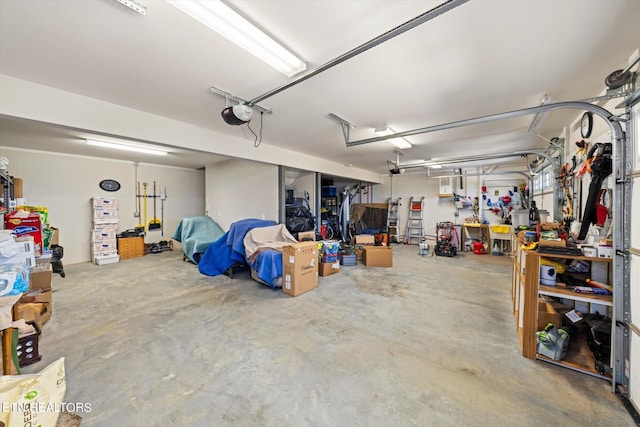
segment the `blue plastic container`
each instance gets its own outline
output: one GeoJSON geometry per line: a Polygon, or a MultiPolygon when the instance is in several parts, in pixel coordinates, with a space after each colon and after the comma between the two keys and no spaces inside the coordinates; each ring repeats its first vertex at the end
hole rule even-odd
{"type": "Polygon", "coordinates": [[[337,195],[337,190],[335,186],[326,186],[321,188],[321,196],[324,197],[336,197],[337,195]]]}

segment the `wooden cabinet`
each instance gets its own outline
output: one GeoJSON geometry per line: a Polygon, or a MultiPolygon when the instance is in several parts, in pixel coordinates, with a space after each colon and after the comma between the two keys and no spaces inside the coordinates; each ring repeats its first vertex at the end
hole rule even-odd
{"type": "Polygon", "coordinates": [[[10,209],[10,200],[14,198],[14,185],[12,177],[8,173],[4,171],[0,171],[0,195],[1,199],[0,204],[0,214],[4,214],[11,211],[16,209],[10,209]]]}
{"type": "MultiPolygon", "coordinates": [[[[523,356],[535,360],[541,360],[575,370],[587,374],[610,380],[612,379],[611,361],[604,370],[602,364],[597,364],[592,351],[588,346],[585,327],[576,322],[576,333],[571,337],[566,355],[562,360],[553,360],[537,353],[537,342],[536,333],[539,329],[539,321],[545,313],[539,312],[539,302],[541,297],[548,297],[558,304],[570,306],[583,313],[596,312],[612,319],[612,325],[616,325],[613,316],[613,295],[601,295],[574,292],[570,287],[540,285],[540,261],[542,256],[567,264],[576,260],[590,263],[590,273],[567,273],[581,278],[592,277],[597,280],[610,283],[612,259],[580,256],[543,254],[518,247],[515,253],[513,265],[512,299],[517,331],[520,339],[520,348],[523,356]]],[[[611,360],[615,359],[612,352],[611,360]]]]}

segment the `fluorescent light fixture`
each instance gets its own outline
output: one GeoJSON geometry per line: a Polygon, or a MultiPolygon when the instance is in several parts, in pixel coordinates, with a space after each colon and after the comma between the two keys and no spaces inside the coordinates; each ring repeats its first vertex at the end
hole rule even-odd
{"type": "Polygon", "coordinates": [[[161,150],[125,144],[87,139],[85,141],[87,145],[105,148],[136,152],[148,154],[159,155],[167,155],[169,152],[161,150]]]}
{"type": "Polygon", "coordinates": [[[231,8],[219,0],[193,1],[167,0],[169,3],[190,16],[252,54],[258,58],[289,77],[306,70],[306,63],[295,56],[285,48],[231,8]]]}
{"type": "MultiPolygon", "coordinates": [[[[387,140],[398,148],[405,149],[412,148],[412,144],[407,141],[406,139],[402,138],[395,138],[387,140]]],[[[373,131],[383,136],[389,135],[398,133],[392,129],[388,127],[382,128],[377,128],[373,131]]]]}

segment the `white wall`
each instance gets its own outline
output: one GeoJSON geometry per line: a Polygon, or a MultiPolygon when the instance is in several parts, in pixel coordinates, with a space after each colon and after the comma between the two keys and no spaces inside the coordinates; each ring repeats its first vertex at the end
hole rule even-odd
{"type": "MultiPolygon", "coordinates": [[[[466,217],[471,217],[473,213],[472,208],[457,209],[452,197],[439,198],[438,194],[440,190],[440,180],[433,178],[427,178],[426,173],[422,172],[386,176],[382,184],[373,185],[373,203],[386,203],[390,196],[395,201],[398,197],[402,197],[400,209],[399,234],[404,234],[409,210],[409,199],[413,196],[415,200],[425,196],[423,223],[425,234],[434,236],[436,223],[449,220],[455,224],[463,224],[466,217]]],[[[459,188],[459,178],[456,178],[456,194],[471,197],[472,202],[475,197],[479,197],[481,209],[479,215],[485,218],[490,223],[498,223],[499,218],[488,208],[482,210],[482,206],[486,206],[486,201],[483,202],[481,195],[481,187],[485,181],[490,182],[515,182],[525,180],[522,175],[516,174],[512,175],[503,175],[471,176],[463,177],[463,188],[459,188]]],[[[490,187],[490,198],[495,201],[494,190],[499,188],[500,196],[507,195],[508,187],[490,187]]]]}
{"type": "MultiPolygon", "coordinates": [[[[49,223],[60,229],[61,236],[60,245],[64,247],[63,264],[69,264],[90,261],[91,197],[114,197],[118,199],[119,211],[119,231],[134,228],[140,221],[133,216],[136,209],[136,184],[134,163],[107,159],[47,153],[0,147],[0,154],[9,159],[8,171],[12,176],[24,179],[24,197],[28,205],[47,206],[49,213],[49,223]],[[98,183],[104,179],[116,179],[122,186],[118,192],[110,193],[100,190],[98,183]]],[[[149,231],[144,239],[147,243],[169,240],[182,217],[204,214],[204,172],[180,168],[141,164],[137,167],[139,181],[148,183],[148,192],[153,193],[153,181],[156,180],[158,188],[166,189],[168,197],[164,204],[164,231],[149,231]]],[[[153,216],[153,199],[148,199],[147,214],[147,225],[153,216]]],[[[161,204],[158,199],[156,213],[161,218],[161,204]]]]}
{"type": "Polygon", "coordinates": [[[206,169],[206,211],[224,230],[228,230],[232,223],[242,219],[250,218],[265,219],[278,221],[278,199],[279,195],[278,176],[278,166],[247,160],[234,160],[208,165],[206,169]]]}
{"type": "Polygon", "coordinates": [[[365,170],[346,166],[342,163],[328,160],[263,143],[258,150],[254,148],[252,138],[234,137],[197,126],[65,91],[0,74],[0,114],[15,117],[39,121],[129,138],[142,140],[245,159],[292,167],[312,171],[328,172],[371,182],[380,182],[380,174],[365,170]]]}
{"type": "Polygon", "coordinates": [[[438,221],[449,221],[456,222],[454,215],[456,209],[451,199],[439,199],[437,196],[439,185],[438,180],[428,179],[425,173],[415,174],[407,173],[400,175],[392,175],[386,176],[383,183],[373,186],[373,203],[386,203],[389,197],[395,200],[402,198],[399,210],[399,234],[404,236],[406,227],[409,208],[409,200],[412,196],[417,199],[423,196],[425,197],[423,220],[423,226],[426,234],[435,234],[435,226],[438,221]]]}

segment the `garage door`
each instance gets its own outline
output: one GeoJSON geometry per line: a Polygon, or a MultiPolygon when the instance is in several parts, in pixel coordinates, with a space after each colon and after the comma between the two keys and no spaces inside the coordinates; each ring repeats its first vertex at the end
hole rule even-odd
{"type": "Polygon", "coordinates": [[[633,148],[634,164],[633,170],[628,177],[631,182],[631,208],[627,224],[630,228],[629,257],[628,269],[630,290],[629,307],[629,317],[627,321],[629,326],[629,351],[625,362],[629,385],[629,399],[638,411],[640,407],[640,104],[636,103],[632,108],[630,126],[628,132],[633,148]]]}

